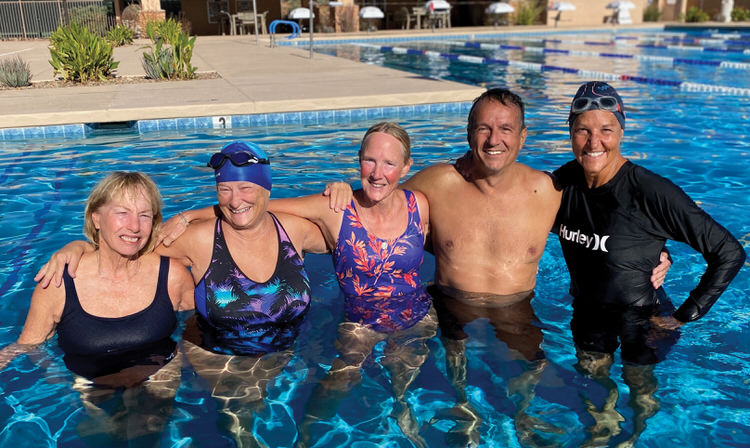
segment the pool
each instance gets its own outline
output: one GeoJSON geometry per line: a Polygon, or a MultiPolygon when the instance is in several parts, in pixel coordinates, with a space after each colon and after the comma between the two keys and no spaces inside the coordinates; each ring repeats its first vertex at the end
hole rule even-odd
{"type": "MultiPolygon", "coordinates": [[[[209,153],[232,139],[249,139],[268,149],[274,164],[274,197],[317,193],[328,179],[357,180],[356,149],[362,134],[376,120],[354,121],[334,125],[270,125],[231,129],[159,132],[106,132],[81,140],[49,140],[0,143],[0,249],[6,256],[0,268],[0,347],[16,339],[25,318],[36,270],[54,249],[81,236],[83,204],[90,188],[106,172],[116,169],[137,169],[152,175],[164,194],[167,216],[185,208],[211,203],[216,198],[211,173],[204,166],[209,153]]],[[[550,446],[581,447],[595,421],[590,406],[601,410],[614,390],[620,394],[609,415],[621,432],[610,440],[612,446],[635,431],[630,393],[624,384],[619,356],[612,370],[612,383],[603,385],[577,373],[569,324],[571,313],[567,272],[556,237],[551,236],[541,262],[534,307],[543,327],[547,366],[519,393],[524,367],[481,319],[469,325],[467,393],[481,420],[481,447],[550,446]]],[[[317,49],[417,73],[482,85],[507,85],[526,99],[529,135],[519,161],[549,171],[571,158],[564,112],[573,93],[584,78],[574,71],[536,70],[534,64],[743,89],[750,88],[750,79],[744,69],[643,59],[466,47],[465,40],[457,43],[432,41],[336,45],[317,49]],[[382,45],[527,63],[518,65],[480,64],[447,58],[382,50],[382,45]]],[[[750,174],[747,170],[750,148],[747,125],[750,97],[728,91],[694,91],[663,83],[613,81],[625,101],[628,119],[623,151],[627,157],[673,180],[750,249],[750,174]]],[[[705,318],[684,327],[682,336],[665,361],[656,366],[658,413],[649,419],[637,446],[680,447],[747,446],[750,442],[750,314],[746,305],[750,276],[745,267],[705,318]]],[[[122,442],[103,435],[86,435],[91,425],[54,340],[28,356],[18,358],[0,373],[0,446],[163,446],[228,447],[236,445],[217,417],[216,405],[205,383],[184,363],[176,400],[158,411],[169,415],[162,431],[155,438],[122,442]]],[[[307,256],[306,264],[313,284],[313,304],[295,349],[295,357],[271,385],[264,405],[249,429],[269,447],[292,447],[306,401],[336,354],[333,344],[343,308],[328,256],[307,256]]],[[[335,419],[316,426],[317,447],[412,447],[391,417],[393,399],[386,374],[378,362],[383,347],[377,347],[360,384],[343,402],[335,419]]],[[[457,397],[446,376],[445,351],[438,337],[429,342],[430,355],[406,396],[428,447],[450,446],[446,437],[458,417],[449,413],[457,397]]],[[[416,168],[453,159],[466,150],[465,129],[466,107],[457,112],[421,116],[417,114],[382,117],[398,121],[411,133],[416,168]]],[[[629,32],[623,43],[606,47],[606,52],[746,63],[750,58],[743,53],[635,46],[665,41],[663,35],[629,32]]],[[[673,301],[681,304],[705,266],[700,256],[682,244],[669,245],[675,264],[665,286],[673,301]]],[[[519,36],[483,41],[489,44],[604,52],[599,46],[576,42],[608,42],[612,36],[604,33],[584,36],[570,34],[519,36]]],[[[428,257],[423,268],[424,281],[431,281],[433,264],[428,257]]],[[[671,41],[669,45],[698,46],[671,41]]]]}

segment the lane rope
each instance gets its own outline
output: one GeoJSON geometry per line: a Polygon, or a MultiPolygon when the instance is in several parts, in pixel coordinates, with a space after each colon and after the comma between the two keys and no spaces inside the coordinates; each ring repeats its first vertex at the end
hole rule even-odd
{"type": "Polygon", "coordinates": [[[502,65],[510,66],[538,72],[549,71],[559,71],[576,75],[590,79],[594,79],[632,81],[637,83],[672,86],[687,91],[723,93],[745,96],[750,96],[750,89],[708,84],[686,82],[682,81],[653,78],[634,75],[618,74],[533,63],[500,59],[445,53],[441,53],[436,51],[412,49],[408,48],[360,43],[356,43],[362,47],[371,48],[386,52],[392,52],[396,54],[409,54],[460,61],[473,64],[502,65]]]}
{"type": "Polygon", "coordinates": [[[515,50],[534,53],[546,53],[593,57],[600,57],[630,59],[645,61],[651,61],[669,63],[676,65],[680,64],[693,65],[698,65],[746,70],[750,70],[750,63],[708,60],[677,58],[662,56],[615,53],[608,53],[578,50],[550,49],[550,48],[509,45],[495,44],[476,42],[455,42],[447,41],[446,44],[471,48],[477,48],[487,50],[502,50],[506,51],[515,50]]]}

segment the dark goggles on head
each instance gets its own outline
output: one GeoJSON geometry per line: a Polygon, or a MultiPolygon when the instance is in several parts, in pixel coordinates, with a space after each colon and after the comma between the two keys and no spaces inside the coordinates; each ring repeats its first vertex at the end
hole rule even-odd
{"type": "Polygon", "coordinates": [[[618,112],[623,113],[620,109],[619,104],[616,98],[611,96],[603,96],[595,98],[585,97],[578,98],[573,101],[571,105],[571,113],[575,114],[579,114],[589,110],[591,110],[591,104],[596,105],[598,109],[613,112],[618,112]]]}
{"type": "Polygon", "coordinates": [[[228,158],[234,166],[242,166],[256,164],[271,164],[268,158],[260,159],[252,153],[245,151],[240,152],[236,152],[229,154],[219,152],[212,155],[207,165],[215,170],[219,169],[223,166],[228,158]]]}

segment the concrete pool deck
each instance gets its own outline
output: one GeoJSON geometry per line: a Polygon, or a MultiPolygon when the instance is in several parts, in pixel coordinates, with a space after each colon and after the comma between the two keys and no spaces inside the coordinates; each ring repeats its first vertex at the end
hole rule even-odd
{"type": "MultiPolygon", "coordinates": [[[[105,85],[0,90],[0,128],[112,122],[135,120],[223,115],[307,111],[409,105],[471,100],[481,93],[481,88],[454,82],[430,79],[410,73],[364,64],[343,58],[316,53],[310,60],[308,47],[282,46],[270,48],[268,39],[261,39],[257,46],[253,36],[202,36],[197,38],[192,63],[201,72],[217,72],[221,78],[183,81],[132,83],[113,83],[105,85]]],[[[21,56],[31,67],[34,81],[53,80],[47,40],[30,41],[0,41],[0,58],[15,55],[21,56]]],[[[142,76],[141,55],[148,40],[139,40],[135,44],[114,49],[114,59],[120,62],[116,72],[118,77],[142,76]]],[[[316,39],[328,39],[329,35],[317,35],[316,39]]]]}
{"type": "MultiPolygon", "coordinates": [[[[152,119],[364,108],[470,101],[482,92],[484,88],[448,81],[431,79],[411,73],[365,64],[347,59],[316,53],[311,60],[307,46],[278,46],[271,49],[267,36],[256,43],[254,36],[202,36],[197,38],[192,63],[201,72],[217,72],[221,78],[181,81],[129,83],[111,83],[104,85],[0,90],[0,128],[12,128],[87,123],[102,123],[152,119]]],[[[555,32],[576,31],[576,28],[538,27],[488,27],[454,28],[434,33],[429,30],[390,30],[370,33],[316,34],[315,40],[382,39],[387,38],[513,32],[555,32]]],[[[35,82],[54,79],[48,48],[48,39],[27,41],[0,41],[0,58],[17,55],[29,63],[35,82]]],[[[118,77],[144,76],[140,58],[148,40],[140,40],[132,45],[115,48],[114,59],[120,62],[116,72],[118,77]]],[[[665,25],[651,23],[627,28],[651,28],[665,25]]],[[[603,25],[601,29],[612,29],[611,25],[603,25]]],[[[307,35],[300,39],[306,43],[307,35]]]]}

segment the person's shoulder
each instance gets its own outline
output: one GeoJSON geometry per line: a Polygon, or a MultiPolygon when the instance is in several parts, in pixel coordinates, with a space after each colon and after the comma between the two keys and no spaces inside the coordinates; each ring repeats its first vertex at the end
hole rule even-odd
{"type": "Polygon", "coordinates": [[[571,160],[552,172],[552,176],[559,182],[563,184],[570,184],[580,180],[583,172],[581,165],[575,160],[571,160]]]}
{"type": "Polygon", "coordinates": [[[535,169],[524,164],[520,163],[516,163],[516,169],[524,184],[537,190],[548,191],[553,191],[555,187],[553,182],[554,178],[551,173],[535,169]]]}
{"type": "Polygon", "coordinates": [[[443,162],[430,165],[422,169],[413,176],[431,177],[436,178],[446,176],[454,176],[459,174],[456,168],[455,164],[443,162]]]}
{"type": "Polygon", "coordinates": [[[628,170],[629,176],[633,179],[633,183],[637,185],[642,191],[650,191],[656,194],[663,193],[672,189],[676,189],[681,190],[673,181],[650,170],[640,165],[628,161],[622,168],[628,170]]]}

